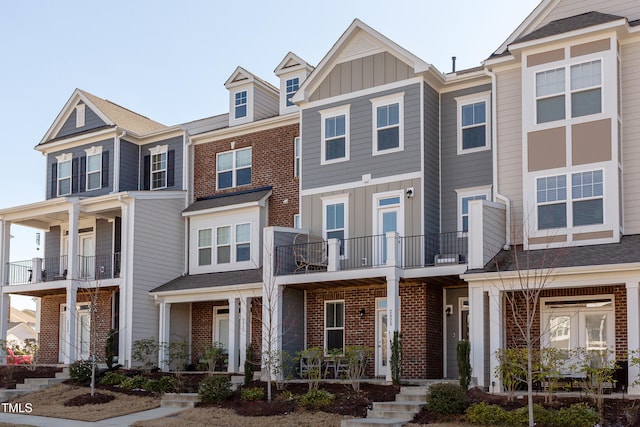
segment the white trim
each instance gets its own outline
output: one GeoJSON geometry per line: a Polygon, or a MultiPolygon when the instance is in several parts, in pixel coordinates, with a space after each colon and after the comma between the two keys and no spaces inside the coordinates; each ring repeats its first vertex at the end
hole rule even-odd
{"type": "Polygon", "coordinates": [[[324,312],[322,326],[323,324],[323,340],[324,344],[323,347],[325,351],[329,351],[327,344],[327,333],[329,330],[342,330],[342,345],[343,351],[345,346],[346,316],[346,304],[344,298],[339,300],[324,300],[324,312]],[[343,323],[341,327],[331,327],[331,329],[327,326],[327,304],[339,304],[342,303],[342,323],[343,323]]]}
{"type": "Polygon", "coordinates": [[[336,107],[320,111],[319,112],[321,116],[321,165],[331,164],[350,160],[350,105],[344,105],[342,106],[336,107]],[[344,116],[345,120],[344,145],[344,157],[334,159],[326,160],[326,137],[325,139],[326,131],[326,120],[331,118],[344,116]]]}
{"type": "Polygon", "coordinates": [[[402,151],[404,150],[404,91],[396,94],[370,99],[372,106],[372,156],[402,151]],[[382,127],[385,128],[392,128],[397,126],[399,131],[399,137],[398,146],[399,147],[381,150],[378,149],[378,132],[379,128],[377,122],[377,108],[392,105],[397,103],[399,107],[399,121],[397,125],[382,127]]]}
{"type": "Polygon", "coordinates": [[[84,104],[78,104],[75,109],[76,115],[75,119],[76,117],[75,127],[78,128],[85,126],[86,118],[86,104],[82,103],[84,104]]]}
{"type": "Polygon", "coordinates": [[[370,186],[388,183],[422,178],[422,174],[419,170],[418,172],[412,172],[408,173],[377,178],[373,178],[365,182],[361,180],[328,186],[319,187],[308,189],[304,189],[300,191],[300,196],[306,196],[331,192],[342,191],[370,186]]]}
{"type": "MultiPolygon", "coordinates": [[[[459,189],[455,189],[457,196],[457,231],[463,231],[462,200],[465,198],[477,196],[485,196],[487,201],[491,201],[491,184],[486,186],[482,186],[459,189]]],[[[469,213],[467,213],[467,217],[470,218],[469,213]]]]}
{"type": "MultiPolygon", "coordinates": [[[[343,231],[343,240],[349,239],[349,194],[340,194],[325,197],[321,197],[322,203],[322,236],[324,240],[327,240],[327,227],[326,220],[327,222],[326,210],[328,205],[344,204],[344,225],[342,229],[343,231]]],[[[342,251],[343,253],[342,257],[346,257],[347,253],[346,244],[342,251]]],[[[339,230],[338,228],[330,230],[339,230]]]]}
{"type": "MultiPolygon", "coordinates": [[[[457,104],[456,108],[457,114],[457,154],[459,155],[489,150],[491,146],[491,91],[485,91],[478,93],[472,94],[455,98],[457,104]],[[485,105],[485,120],[484,124],[485,128],[485,145],[480,147],[465,149],[463,147],[463,130],[464,128],[462,124],[462,107],[471,104],[479,103],[484,101],[485,105]]],[[[479,124],[475,124],[468,127],[475,127],[479,124]]]]}
{"type": "Polygon", "coordinates": [[[294,137],[294,178],[300,178],[302,175],[302,141],[300,136],[294,137]]]}
{"type": "Polygon", "coordinates": [[[253,153],[252,146],[216,153],[216,189],[218,190],[250,186],[253,178],[251,175],[249,183],[239,185],[237,182],[237,173],[239,169],[243,170],[249,168],[253,175],[253,153]],[[250,151],[250,164],[239,167],[237,165],[237,154],[242,151],[250,151]],[[219,161],[220,156],[232,154],[231,169],[220,170],[219,161]],[[220,183],[219,174],[228,172],[231,172],[231,186],[227,187],[220,187],[220,183]]]}
{"type": "Polygon", "coordinates": [[[234,126],[252,122],[254,118],[254,107],[255,91],[254,82],[229,90],[230,95],[229,98],[229,126],[234,126]],[[235,99],[236,95],[243,92],[246,92],[246,103],[244,104],[246,108],[246,115],[238,118],[236,116],[236,108],[235,99]]]}
{"type": "Polygon", "coordinates": [[[92,146],[91,148],[85,149],[86,155],[86,164],[85,181],[85,190],[88,191],[98,190],[98,189],[102,188],[102,176],[103,172],[102,167],[102,160],[103,146],[92,146]],[[94,171],[90,172],[89,167],[89,158],[94,156],[99,156],[99,169],[94,171]],[[98,186],[94,188],[90,188],[89,183],[89,178],[90,174],[94,174],[96,173],[99,175],[98,186]]]}
{"type": "Polygon", "coordinates": [[[400,236],[404,236],[405,194],[404,190],[395,190],[392,191],[376,193],[372,195],[372,206],[373,210],[372,227],[372,234],[374,235],[378,234],[378,215],[380,210],[399,208],[399,215],[397,219],[396,230],[400,236]],[[397,204],[386,206],[379,206],[378,204],[380,200],[390,198],[399,197],[399,203],[397,204]]]}
{"type": "Polygon", "coordinates": [[[57,158],[56,180],[56,193],[57,197],[71,195],[73,191],[73,163],[72,165],[73,153],[65,153],[55,157],[57,158]],[[60,176],[60,165],[68,162],[69,166],[69,175],[62,178],[60,176]],[[64,193],[60,192],[60,184],[61,180],[69,180],[69,191],[64,193]]]}
{"type": "Polygon", "coordinates": [[[150,190],[157,190],[167,188],[168,176],[168,145],[157,145],[154,147],[149,148],[150,155],[149,174],[149,186],[150,190]],[[154,156],[161,156],[164,154],[165,157],[164,162],[166,167],[154,170],[154,156]],[[164,181],[163,185],[154,186],[154,173],[161,173],[164,172],[164,181]]]}

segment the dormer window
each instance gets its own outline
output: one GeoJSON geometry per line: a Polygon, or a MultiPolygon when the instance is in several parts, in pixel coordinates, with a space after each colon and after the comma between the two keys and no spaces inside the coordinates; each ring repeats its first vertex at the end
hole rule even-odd
{"type": "Polygon", "coordinates": [[[85,126],[85,121],[86,113],[85,104],[78,104],[76,107],[76,128],[79,128],[85,126]]]}
{"type": "Polygon", "coordinates": [[[247,91],[241,91],[236,93],[235,94],[234,102],[235,110],[234,108],[235,114],[236,119],[242,118],[247,116],[247,91]]]}
{"type": "Polygon", "coordinates": [[[294,105],[290,100],[290,99],[295,93],[299,88],[299,79],[300,78],[296,77],[291,79],[286,80],[286,106],[289,107],[294,105]]]}

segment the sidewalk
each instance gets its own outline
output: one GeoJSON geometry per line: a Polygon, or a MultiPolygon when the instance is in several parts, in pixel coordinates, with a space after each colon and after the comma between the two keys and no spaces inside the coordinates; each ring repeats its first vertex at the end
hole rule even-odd
{"type": "Polygon", "coordinates": [[[23,414],[12,414],[0,412],[0,422],[16,424],[21,424],[33,426],[50,427],[120,427],[129,426],[135,422],[145,420],[158,418],[183,411],[185,408],[165,407],[160,407],[154,409],[94,422],[80,421],[23,414]]]}

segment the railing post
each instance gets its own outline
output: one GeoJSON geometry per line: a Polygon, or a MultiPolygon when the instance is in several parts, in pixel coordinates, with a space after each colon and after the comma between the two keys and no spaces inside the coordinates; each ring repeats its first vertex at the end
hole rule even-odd
{"type": "Polygon", "coordinates": [[[340,242],[339,240],[335,238],[330,238],[328,241],[328,255],[327,272],[339,271],[340,242]]]}
{"type": "Polygon", "coordinates": [[[387,232],[384,238],[386,238],[386,257],[387,255],[386,264],[388,266],[396,266],[398,261],[398,250],[399,234],[396,232],[387,232]]]}
{"type": "Polygon", "coordinates": [[[42,278],[42,266],[43,262],[42,258],[33,258],[32,261],[32,283],[38,283],[43,281],[42,278]]]}

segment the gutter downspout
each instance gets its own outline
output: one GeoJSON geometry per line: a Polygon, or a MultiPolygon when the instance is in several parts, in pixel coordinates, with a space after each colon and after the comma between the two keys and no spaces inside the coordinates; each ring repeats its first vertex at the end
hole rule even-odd
{"type": "Polygon", "coordinates": [[[498,182],[498,154],[497,119],[497,78],[494,72],[485,69],[484,71],[491,79],[492,84],[491,99],[491,116],[492,136],[493,186],[493,194],[494,200],[500,199],[505,203],[506,209],[505,228],[506,226],[505,240],[505,244],[502,248],[506,250],[510,249],[511,243],[511,200],[506,196],[499,193],[498,182]]]}
{"type": "Polygon", "coordinates": [[[112,192],[116,193],[120,192],[119,184],[120,164],[120,142],[123,137],[127,134],[126,130],[122,129],[122,133],[120,135],[116,135],[116,138],[114,144],[114,156],[113,187],[112,192]]]}
{"type": "MultiPolygon", "coordinates": [[[[183,159],[183,180],[186,191],[185,208],[189,206],[192,202],[192,198],[193,190],[192,185],[193,181],[191,178],[191,171],[193,171],[193,157],[191,152],[193,143],[190,136],[185,129],[183,137],[183,147],[184,152],[183,159]]],[[[184,246],[185,250],[184,265],[184,275],[186,276],[189,272],[189,223],[190,221],[189,217],[184,217],[184,246]]]]}

